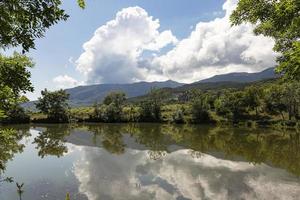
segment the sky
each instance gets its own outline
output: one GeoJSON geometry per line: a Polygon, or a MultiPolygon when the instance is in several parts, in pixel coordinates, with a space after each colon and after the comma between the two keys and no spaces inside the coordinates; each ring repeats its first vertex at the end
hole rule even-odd
{"type": "Polygon", "coordinates": [[[219,74],[234,72],[256,72],[274,66],[276,54],[272,50],[274,40],[261,36],[254,36],[252,25],[247,24],[231,27],[229,20],[230,13],[236,6],[236,0],[166,0],[162,1],[144,0],[86,0],[86,8],[83,10],[78,7],[75,0],[65,0],[62,6],[70,17],[66,22],[61,22],[48,29],[44,38],[36,39],[36,49],[31,51],[27,54],[35,61],[35,66],[32,70],[32,81],[36,91],[26,95],[32,100],[37,99],[44,88],[51,90],[74,87],[80,85],[84,85],[104,83],[128,83],[142,81],[157,81],[172,80],[184,83],[190,83],[219,74]]]}

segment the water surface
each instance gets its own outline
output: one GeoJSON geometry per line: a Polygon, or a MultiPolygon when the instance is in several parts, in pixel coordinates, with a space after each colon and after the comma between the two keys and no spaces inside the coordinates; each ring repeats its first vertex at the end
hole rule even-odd
{"type": "Polygon", "coordinates": [[[21,198],[25,200],[56,199],[63,199],[68,191],[72,199],[81,200],[126,199],[252,199],[300,199],[300,135],[295,131],[277,131],[269,129],[253,129],[182,125],[184,126],[149,124],[84,124],[80,125],[50,125],[16,126],[10,127],[19,130],[20,136],[10,145],[0,140],[0,145],[5,146],[0,155],[1,178],[13,177],[14,183],[0,182],[0,200],[13,200],[21,198]],[[21,194],[17,192],[16,182],[24,184],[21,194]]]}

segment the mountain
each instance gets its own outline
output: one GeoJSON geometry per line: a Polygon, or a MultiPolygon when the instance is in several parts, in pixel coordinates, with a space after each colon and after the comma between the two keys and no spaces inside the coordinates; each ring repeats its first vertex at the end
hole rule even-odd
{"type": "MultiPolygon", "coordinates": [[[[263,84],[263,83],[272,82],[276,80],[280,76],[275,74],[274,68],[271,68],[255,73],[248,73],[244,72],[240,73],[232,73],[219,75],[206,79],[196,82],[189,84],[185,84],[175,88],[167,88],[163,90],[175,96],[189,90],[194,89],[198,89],[206,91],[207,90],[216,90],[233,88],[237,89],[241,89],[250,85],[263,84]]],[[[145,95],[143,96],[135,97],[128,100],[131,102],[137,102],[145,99],[149,96],[145,95]]]]}
{"type": "Polygon", "coordinates": [[[173,88],[178,87],[184,84],[169,80],[162,82],[140,82],[128,84],[102,84],[86,86],[80,86],[70,89],[66,89],[66,92],[70,94],[70,104],[73,106],[77,106],[90,105],[97,101],[102,101],[107,94],[112,91],[121,91],[125,92],[128,98],[144,95],[148,93],[152,88],[173,88]]]}
{"type": "MultiPolygon", "coordinates": [[[[70,104],[72,107],[93,105],[92,104],[97,101],[102,101],[107,94],[112,91],[122,91],[126,93],[127,97],[134,101],[146,97],[148,92],[154,87],[159,88],[164,88],[172,93],[180,93],[187,90],[191,89],[196,88],[204,90],[208,90],[224,88],[241,88],[246,86],[254,82],[269,79],[273,79],[279,76],[274,73],[274,68],[270,68],[261,72],[255,73],[248,73],[244,72],[240,73],[232,73],[220,75],[213,76],[213,77],[189,84],[184,84],[180,83],[170,80],[163,82],[140,82],[128,84],[101,84],[85,86],[79,86],[74,88],[66,89],[66,92],[70,94],[70,104]]],[[[34,102],[28,102],[22,106],[28,109],[34,110],[34,102]]]]}
{"type": "Polygon", "coordinates": [[[213,76],[213,77],[199,81],[198,83],[206,83],[225,82],[235,82],[246,83],[258,81],[266,79],[270,79],[278,77],[278,75],[276,75],[274,69],[276,68],[269,68],[260,72],[254,73],[240,72],[242,73],[231,73],[213,76]]]}

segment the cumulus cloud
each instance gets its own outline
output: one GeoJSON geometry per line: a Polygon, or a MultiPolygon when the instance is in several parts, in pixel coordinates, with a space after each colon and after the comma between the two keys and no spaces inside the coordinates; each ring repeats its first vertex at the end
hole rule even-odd
{"type": "Polygon", "coordinates": [[[141,68],[138,66],[138,62],[141,55],[145,50],[153,51],[157,51],[169,44],[176,43],[177,40],[170,30],[159,32],[159,20],[155,19],[151,16],[143,9],[139,7],[129,7],[118,12],[115,19],[108,22],[104,25],[98,28],[91,39],[83,45],[84,51],[76,62],[79,71],[87,75],[87,82],[91,83],[112,82],[117,82],[121,83],[126,82],[131,82],[146,79],[145,74],[146,68],[141,68]]]}
{"type": "Polygon", "coordinates": [[[97,29],[93,37],[87,42],[83,46],[84,51],[76,62],[78,70],[87,76],[87,83],[107,83],[112,82],[116,83],[131,82],[142,80],[150,81],[170,79],[187,83],[197,81],[214,75],[235,72],[256,72],[274,66],[276,54],[272,50],[274,43],[272,39],[261,36],[255,36],[253,33],[253,26],[249,24],[245,24],[238,26],[231,26],[229,19],[230,15],[236,6],[236,0],[227,0],[223,6],[223,10],[224,16],[208,22],[200,22],[193,27],[191,33],[188,37],[178,41],[170,30],[159,32],[160,23],[158,19],[154,19],[143,9],[139,7],[129,7],[118,12],[115,19],[97,29]],[[167,53],[161,54],[160,50],[170,44],[174,45],[167,53]],[[152,51],[152,56],[143,56],[148,51],[152,51]]]}
{"type": "Polygon", "coordinates": [[[275,59],[276,55],[272,49],[274,42],[272,39],[261,36],[255,36],[253,33],[253,26],[249,24],[245,24],[238,26],[231,26],[229,19],[229,16],[236,6],[236,1],[232,0],[228,0],[222,5],[226,15],[222,18],[217,18],[212,21],[198,23],[190,35],[190,36],[180,41],[175,48],[165,54],[155,58],[152,62],[152,66],[156,67],[160,71],[166,76],[175,80],[186,82],[192,82],[218,74],[242,71],[251,72],[257,72],[275,65],[275,59]]]}
{"type": "Polygon", "coordinates": [[[53,79],[53,83],[57,85],[56,86],[57,88],[61,88],[63,89],[77,86],[83,83],[81,82],[80,82],[73,78],[67,75],[60,75],[54,78],[53,79]]]}
{"type": "Polygon", "coordinates": [[[232,161],[214,157],[210,155],[202,153],[200,157],[195,157],[191,156],[190,150],[179,150],[168,154],[162,159],[154,160],[150,160],[148,156],[148,151],[140,150],[126,149],[125,153],[118,156],[110,154],[101,148],[97,148],[83,147],[80,158],[74,165],[74,173],[80,184],[79,191],[87,196],[89,200],[108,199],[215,199],[296,199],[300,191],[299,182],[293,177],[283,170],[270,167],[264,164],[260,165],[255,165],[245,162],[232,161]]]}

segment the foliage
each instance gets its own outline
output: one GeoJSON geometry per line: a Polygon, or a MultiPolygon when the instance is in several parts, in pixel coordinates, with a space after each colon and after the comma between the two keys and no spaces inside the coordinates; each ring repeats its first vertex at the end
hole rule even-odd
{"type": "Polygon", "coordinates": [[[105,104],[100,104],[96,103],[94,107],[78,108],[74,108],[71,110],[73,118],[79,121],[106,122],[156,122],[191,123],[208,123],[215,122],[226,123],[253,122],[253,124],[271,125],[272,124],[288,123],[293,126],[300,117],[300,83],[296,81],[292,82],[283,82],[280,80],[274,80],[249,84],[249,86],[232,89],[204,90],[194,90],[183,92],[189,96],[185,101],[174,98],[170,101],[169,95],[164,95],[161,90],[155,90],[144,98],[139,102],[125,102],[123,94],[109,94],[105,100],[105,104]]]}
{"type": "Polygon", "coordinates": [[[2,87],[6,86],[10,88],[15,96],[18,96],[20,92],[26,93],[27,92],[33,92],[33,87],[30,81],[31,72],[28,69],[32,68],[34,64],[33,63],[31,59],[24,55],[19,54],[15,52],[12,56],[7,57],[2,55],[0,55],[0,84],[2,87]]]}
{"type": "Polygon", "coordinates": [[[282,118],[283,119],[284,119],[284,115],[283,112],[286,111],[287,108],[283,101],[284,97],[284,95],[283,86],[277,85],[271,85],[270,87],[266,89],[265,102],[265,107],[266,111],[270,114],[281,114],[282,118]]]}
{"type": "Polygon", "coordinates": [[[283,54],[278,57],[279,66],[276,71],[286,74],[284,75],[289,79],[295,79],[299,80],[300,76],[300,64],[299,60],[300,44],[299,40],[300,34],[300,4],[299,0],[280,0],[276,1],[256,0],[239,0],[237,8],[233,12],[230,19],[231,19],[233,25],[238,25],[244,22],[249,22],[255,25],[254,33],[261,34],[275,39],[275,43],[274,50],[283,54]]]}
{"type": "Polygon", "coordinates": [[[135,122],[139,121],[140,117],[140,112],[139,112],[140,110],[138,106],[130,105],[126,105],[128,106],[123,107],[122,111],[122,115],[121,117],[123,122],[135,122]]]}
{"type": "Polygon", "coordinates": [[[18,153],[23,151],[24,145],[19,143],[22,137],[18,132],[12,129],[1,129],[0,132],[0,174],[6,167],[6,162],[14,157],[14,154],[18,153]]]}
{"type": "Polygon", "coordinates": [[[251,110],[255,110],[256,114],[257,116],[258,114],[258,108],[261,106],[262,102],[263,90],[260,88],[256,86],[249,86],[244,90],[245,100],[245,105],[251,110]]]}
{"type": "Polygon", "coordinates": [[[122,111],[124,103],[126,99],[126,97],[125,93],[121,92],[110,92],[105,98],[103,102],[103,106],[97,103],[94,104],[94,110],[93,114],[90,118],[93,120],[108,122],[120,122],[122,119],[122,111]]]}
{"type": "Polygon", "coordinates": [[[68,103],[69,95],[64,90],[60,90],[52,92],[49,92],[46,88],[45,90],[41,92],[42,97],[39,98],[37,103],[36,104],[36,108],[40,110],[40,111],[48,116],[48,119],[55,121],[62,122],[67,122],[69,119],[68,113],[69,107],[68,103]]]}
{"type": "Polygon", "coordinates": [[[77,0],[77,2],[80,8],[81,7],[83,9],[84,9],[86,5],[85,4],[85,0],[77,0]]]}
{"type": "Polygon", "coordinates": [[[163,92],[159,89],[154,88],[149,92],[148,97],[149,98],[145,100],[140,103],[141,113],[141,117],[140,115],[141,121],[152,122],[150,121],[156,122],[161,120],[161,108],[163,101],[167,94],[163,92]]]}
{"type": "Polygon", "coordinates": [[[184,123],[184,109],[183,107],[180,109],[176,110],[172,117],[172,121],[178,124],[184,123]]]}
{"type": "Polygon", "coordinates": [[[71,194],[67,193],[65,199],[66,200],[70,200],[70,195],[71,194]]]}
{"type": "Polygon", "coordinates": [[[14,52],[13,56],[7,57],[0,55],[0,109],[3,110],[5,115],[7,116],[6,121],[15,122],[26,122],[29,120],[29,116],[26,115],[24,110],[18,105],[28,100],[27,98],[21,95],[21,93],[31,92],[33,91],[33,87],[30,81],[31,72],[27,69],[33,67],[32,61],[28,57],[14,52]]]}
{"type": "Polygon", "coordinates": [[[31,48],[35,48],[34,42],[36,38],[40,38],[44,36],[45,31],[51,26],[57,23],[61,20],[66,20],[68,16],[63,9],[60,8],[61,4],[61,0],[2,0],[0,4],[0,11],[1,15],[0,24],[1,28],[0,33],[0,48],[15,47],[21,45],[23,49],[23,51],[27,51],[31,48]]]}
{"type": "Polygon", "coordinates": [[[106,105],[114,104],[116,107],[120,107],[125,102],[126,98],[126,94],[123,92],[112,92],[110,93],[104,98],[103,103],[106,105]]]}
{"type": "Polygon", "coordinates": [[[145,100],[147,101],[142,101],[139,106],[140,106],[140,111],[141,113],[140,120],[146,122],[156,122],[160,121],[161,117],[161,105],[153,102],[149,100],[145,100]]]}
{"type": "Polygon", "coordinates": [[[292,48],[282,53],[284,55],[279,58],[280,64],[277,69],[278,72],[283,73],[285,74],[287,78],[290,78],[295,80],[299,80],[300,74],[300,42],[294,42],[292,48]]]}
{"type": "Polygon", "coordinates": [[[69,135],[70,133],[70,127],[66,126],[55,126],[51,127],[47,127],[47,129],[43,131],[35,138],[33,143],[37,145],[35,149],[38,149],[38,154],[42,159],[46,156],[55,156],[60,157],[64,155],[64,154],[68,152],[68,148],[65,144],[65,137],[69,135]]]}
{"type": "Polygon", "coordinates": [[[208,122],[210,121],[210,117],[209,110],[210,109],[208,101],[208,96],[204,94],[199,94],[199,96],[194,98],[193,102],[192,103],[192,117],[194,122],[201,123],[208,122]]]}
{"type": "Polygon", "coordinates": [[[5,118],[6,116],[3,110],[0,110],[0,120],[5,118]]]}
{"type": "Polygon", "coordinates": [[[225,116],[230,119],[235,121],[244,115],[246,111],[246,105],[244,95],[242,91],[225,91],[223,95],[218,99],[216,100],[215,105],[216,110],[217,114],[225,116]]]}

